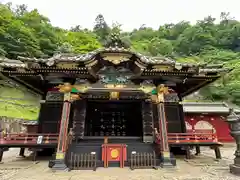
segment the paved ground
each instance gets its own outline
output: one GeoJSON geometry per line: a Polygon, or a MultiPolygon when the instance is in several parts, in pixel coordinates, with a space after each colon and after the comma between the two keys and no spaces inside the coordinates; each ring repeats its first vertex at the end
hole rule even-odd
{"type": "Polygon", "coordinates": [[[214,160],[214,155],[213,150],[206,148],[202,149],[202,154],[194,159],[187,162],[180,158],[177,159],[177,167],[168,169],[148,170],[136,170],[132,171],[127,168],[122,169],[118,168],[110,168],[106,169],[102,168],[98,168],[96,172],[92,171],[82,171],[60,172],[53,172],[47,167],[48,161],[41,161],[38,163],[33,163],[28,159],[22,160],[24,159],[15,158],[19,151],[17,150],[11,150],[4,155],[4,163],[0,165],[0,180],[68,180],[165,180],[163,179],[170,180],[239,180],[239,178],[229,173],[229,169],[228,165],[232,162],[235,147],[227,147],[222,149],[223,160],[219,161],[214,160]]]}

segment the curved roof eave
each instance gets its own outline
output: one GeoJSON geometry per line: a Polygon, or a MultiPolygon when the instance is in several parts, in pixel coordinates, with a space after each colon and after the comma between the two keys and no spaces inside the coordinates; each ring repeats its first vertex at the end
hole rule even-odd
{"type": "Polygon", "coordinates": [[[23,57],[19,56],[18,59],[23,62],[26,61],[30,62],[43,63],[48,64],[46,65],[50,66],[54,65],[57,62],[65,61],[78,62],[86,62],[93,59],[97,54],[102,53],[128,53],[136,56],[142,63],[149,64],[173,64],[177,63],[175,61],[168,58],[163,57],[159,58],[146,56],[140,53],[135,52],[131,50],[120,47],[110,47],[108,48],[101,48],[90,52],[85,54],[57,54],[52,57],[48,58],[31,58],[23,57]]]}

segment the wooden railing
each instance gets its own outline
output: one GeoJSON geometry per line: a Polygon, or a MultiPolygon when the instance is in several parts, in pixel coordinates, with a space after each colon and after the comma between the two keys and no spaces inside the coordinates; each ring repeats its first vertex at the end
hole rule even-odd
{"type": "Polygon", "coordinates": [[[187,133],[214,133],[214,129],[189,129],[188,128],[187,133]]]}
{"type": "MultiPolygon", "coordinates": [[[[58,142],[58,134],[44,134],[38,133],[40,134],[10,134],[0,135],[0,145],[5,145],[3,144],[10,145],[21,145],[21,144],[25,145],[50,144],[57,144],[58,142]]],[[[218,139],[216,133],[205,133],[201,132],[203,133],[168,133],[168,141],[170,144],[185,143],[218,143],[218,139]]],[[[71,138],[68,139],[69,143],[71,143],[71,138]]]]}
{"type": "Polygon", "coordinates": [[[168,133],[168,142],[171,143],[175,143],[173,144],[180,143],[217,143],[218,141],[217,135],[214,133],[168,133]]]}
{"type": "Polygon", "coordinates": [[[29,145],[42,144],[54,144],[58,142],[58,134],[30,134],[26,133],[16,134],[10,133],[12,134],[8,134],[2,135],[0,137],[0,145],[6,144],[7,145],[16,145],[25,144],[29,145]]]}

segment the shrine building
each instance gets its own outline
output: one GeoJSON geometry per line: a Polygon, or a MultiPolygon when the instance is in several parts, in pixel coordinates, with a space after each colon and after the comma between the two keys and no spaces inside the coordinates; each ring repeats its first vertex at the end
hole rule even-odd
{"type": "MultiPolygon", "coordinates": [[[[186,151],[186,157],[190,159],[189,148],[196,147],[198,152],[200,146],[210,146],[215,150],[216,158],[221,158],[219,147],[221,143],[218,139],[218,135],[215,131],[209,132],[199,132],[189,131],[184,119],[184,112],[182,99],[186,96],[215,81],[230,71],[221,65],[179,63],[172,59],[163,57],[149,57],[123,47],[117,38],[113,38],[112,43],[105,47],[85,54],[57,54],[49,58],[39,58],[19,57],[18,60],[0,59],[0,71],[1,75],[16,83],[20,84],[42,96],[37,128],[32,132],[25,134],[9,134],[1,136],[0,143],[0,148],[11,147],[20,147],[22,156],[26,147],[33,150],[35,159],[40,151],[52,152],[54,157],[49,163],[49,167],[55,169],[94,169],[101,167],[117,166],[121,167],[128,166],[132,169],[139,168],[156,168],[176,165],[176,160],[173,152],[180,151],[186,151]]],[[[190,112],[189,119],[185,120],[191,125],[196,120],[190,112]]],[[[0,160],[3,153],[1,149],[0,154],[0,160]]]]}

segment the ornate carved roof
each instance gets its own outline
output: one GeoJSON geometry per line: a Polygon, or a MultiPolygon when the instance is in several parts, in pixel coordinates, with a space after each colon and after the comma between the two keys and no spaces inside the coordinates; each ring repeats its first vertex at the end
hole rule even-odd
{"type": "Polygon", "coordinates": [[[121,54],[128,54],[132,56],[134,56],[142,63],[146,65],[169,65],[177,69],[181,70],[183,67],[196,68],[198,69],[199,73],[224,72],[228,72],[229,70],[230,69],[225,69],[222,64],[218,65],[199,64],[183,63],[179,63],[172,59],[165,57],[151,57],[143,55],[139,53],[137,53],[131,50],[125,49],[121,47],[110,47],[108,48],[103,48],[84,54],[57,54],[52,57],[48,58],[36,58],[22,57],[18,57],[18,60],[12,60],[5,58],[0,59],[0,67],[16,67],[23,68],[28,67],[27,63],[38,63],[45,64],[48,66],[52,66],[60,62],[64,62],[68,63],[70,62],[74,63],[85,64],[90,61],[95,59],[95,58],[98,54],[105,53],[112,53],[120,55],[121,54]]]}
{"type": "MultiPolygon", "coordinates": [[[[108,48],[101,48],[91,52],[84,54],[57,54],[52,57],[48,58],[35,58],[23,57],[19,56],[18,59],[23,62],[28,62],[45,63],[49,66],[51,66],[57,62],[77,62],[81,63],[82,62],[86,62],[93,59],[97,54],[104,53],[119,53],[134,55],[142,62],[148,64],[173,64],[177,63],[173,60],[165,57],[151,57],[143,55],[139,53],[133,52],[135,51],[130,50],[120,47],[110,47],[108,48]]],[[[2,61],[8,61],[8,59],[2,59],[2,61]]]]}
{"type": "Polygon", "coordinates": [[[186,63],[180,63],[170,58],[164,57],[149,57],[137,52],[135,52],[125,47],[123,43],[118,39],[114,39],[112,42],[108,43],[106,47],[95,50],[85,54],[55,54],[53,57],[45,58],[18,57],[18,60],[12,60],[4,58],[0,58],[0,73],[20,82],[33,89],[41,89],[43,92],[43,87],[40,82],[52,84],[57,83],[53,80],[63,81],[68,80],[73,81],[77,78],[84,79],[98,80],[105,76],[100,73],[104,70],[103,67],[111,67],[117,71],[125,71],[120,73],[127,75],[132,80],[140,81],[146,79],[153,80],[157,83],[164,82],[176,87],[179,94],[183,97],[189,94],[214,81],[232,69],[223,68],[223,65],[194,64],[186,63]],[[127,68],[129,72],[126,71],[127,68]]]}

